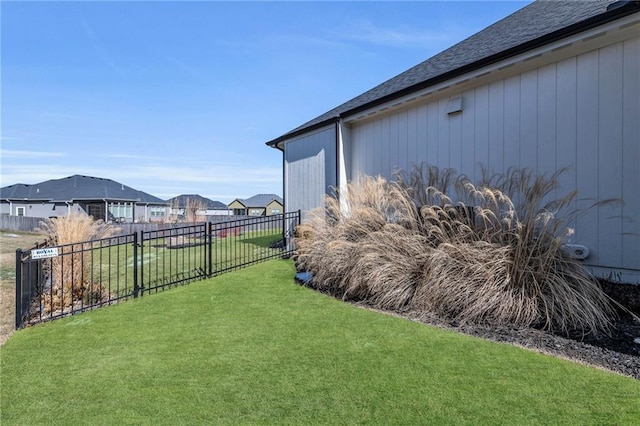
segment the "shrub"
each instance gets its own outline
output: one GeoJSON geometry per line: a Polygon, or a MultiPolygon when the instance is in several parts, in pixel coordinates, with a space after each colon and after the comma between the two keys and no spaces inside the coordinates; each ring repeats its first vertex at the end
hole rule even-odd
{"type": "Polygon", "coordinates": [[[59,257],[52,258],[46,263],[50,285],[43,290],[41,308],[45,314],[70,308],[77,302],[93,304],[103,301],[108,297],[108,291],[99,283],[89,282],[91,264],[88,250],[91,246],[90,241],[109,237],[117,234],[120,229],[109,224],[105,224],[102,220],[94,221],[92,217],[79,213],[72,213],[66,216],[55,218],[50,218],[40,222],[40,227],[35,230],[44,235],[49,246],[58,246],[59,257]]]}

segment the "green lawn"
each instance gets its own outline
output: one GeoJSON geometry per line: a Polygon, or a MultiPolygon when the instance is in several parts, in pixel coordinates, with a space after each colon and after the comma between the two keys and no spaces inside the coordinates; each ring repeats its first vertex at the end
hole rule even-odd
{"type": "Polygon", "coordinates": [[[16,332],[1,349],[1,425],[65,424],[317,424],[631,424],[640,424],[640,381],[505,345],[493,343],[354,307],[294,284],[292,262],[275,260],[211,279],[16,332]]]}
{"type": "MultiPolygon", "coordinates": [[[[166,283],[200,277],[204,273],[207,260],[206,245],[204,239],[183,238],[184,246],[169,248],[166,243],[170,239],[164,237],[145,241],[143,248],[138,252],[141,275],[145,288],[160,286],[166,283]]],[[[78,258],[82,255],[85,268],[84,280],[102,284],[114,299],[132,294],[134,283],[134,250],[131,243],[100,246],[100,242],[94,245],[86,245],[84,254],[79,254],[80,246],[74,249],[79,253],[74,255],[78,258]]],[[[212,272],[234,268],[244,263],[251,263],[270,257],[277,257],[282,253],[281,249],[273,249],[268,246],[282,238],[282,230],[277,228],[260,231],[246,232],[242,235],[223,238],[215,238],[212,243],[212,272]]],[[[63,260],[66,269],[70,271],[71,255],[66,255],[63,260]]]]}

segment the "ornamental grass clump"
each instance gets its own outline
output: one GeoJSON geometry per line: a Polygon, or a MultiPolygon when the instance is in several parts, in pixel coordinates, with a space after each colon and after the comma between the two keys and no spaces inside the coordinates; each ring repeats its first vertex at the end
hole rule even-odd
{"type": "Polygon", "coordinates": [[[326,198],[326,208],[313,211],[303,225],[298,228],[296,241],[299,267],[313,274],[313,287],[346,299],[366,301],[375,306],[399,310],[411,299],[425,260],[424,247],[416,219],[417,213],[413,204],[401,186],[394,182],[389,182],[380,177],[362,177],[349,185],[346,195],[339,199],[335,196],[326,198]]]}
{"type": "Polygon", "coordinates": [[[377,307],[395,310],[410,309],[433,313],[463,323],[481,323],[522,327],[533,326],[562,333],[577,329],[586,333],[607,331],[614,312],[612,306],[596,280],[586,272],[579,260],[570,257],[564,250],[575,215],[571,210],[576,194],[572,192],[561,198],[552,198],[558,191],[558,179],[563,169],[550,176],[536,176],[529,170],[511,169],[503,175],[486,176],[478,184],[450,169],[420,166],[409,172],[399,172],[395,183],[379,178],[362,177],[350,185],[345,197],[328,197],[325,209],[316,211],[299,229],[297,243],[300,266],[313,274],[312,286],[346,299],[363,301],[377,307]]]}
{"type": "Polygon", "coordinates": [[[434,248],[423,277],[423,282],[414,300],[416,306],[462,322],[485,323],[522,327],[533,326],[565,333],[572,329],[596,333],[607,330],[614,312],[609,300],[600,287],[598,282],[585,271],[580,261],[569,256],[563,248],[573,230],[568,226],[577,213],[570,210],[576,196],[575,190],[560,198],[553,198],[558,189],[558,178],[565,170],[559,171],[548,177],[544,175],[535,176],[530,170],[511,168],[505,174],[489,176],[485,170],[483,180],[476,186],[465,175],[458,175],[454,183],[456,202],[446,194],[449,188],[424,185],[427,204],[420,206],[421,225],[428,241],[434,248]]]}
{"type": "Polygon", "coordinates": [[[92,304],[101,302],[108,297],[108,292],[100,283],[90,282],[91,278],[90,269],[92,265],[88,249],[92,246],[89,241],[110,237],[115,235],[121,230],[100,220],[96,221],[90,216],[75,212],[65,216],[43,220],[35,231],[44,235],[48,246],[57,246],[59,255],[45,263],[45,271],[49,278],[49,285],[44,289],[40,299],[43,305],[39,307],[44,314],[64,310],[71,307],[76,303],[92,304]]]}

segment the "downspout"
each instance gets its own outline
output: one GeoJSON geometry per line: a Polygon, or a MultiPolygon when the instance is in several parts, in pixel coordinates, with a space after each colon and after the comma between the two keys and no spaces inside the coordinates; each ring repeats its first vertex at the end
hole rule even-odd
{"type": "Polygon", "coordinates": [[[278,144],[276,144],[270,147],[275,148],[282,152],[282,191],[283,197],[284,211],[283,213],[287,211],[286,204],[286,195],[285,197],[286,191],[286,177],[285,168],[286,164],[285,157],[285,149],[278,144]]]}
{"type": "Polygon", "coordinates": [[[286,173],[285,168],[286,166],[285,149],[276,144],[275,147],[282,152],[282,190],[283,204],[282,227],[282,238],[285,243],[287,250],[291,250],[291,243],[293,235],[292,236],[287,228],[286,219],[285,215],[287,211],[286,202],[287,199],[286,194],[286,173]]]}
{"type": "Polygon", "coordinates": [[[342,118],[339,118],[336,123],[336,176],[337,194],[341,209],[344,214],[348,213],[349,206],[348,205],[348,187],[345,156],[343,128],[343,122],[342,118]]]}
{"type": "Polygon", "coordinates": [[[104,220],[106,224],[108,221],[108,203],[107,199],[103,199],[103,200],[105,203],[105,215],[104,220]]]}
{"type": "Polygon", "coordinates": [[[285,167],[286,167],[285,155],[285,151],[286,150],[282,149],[282,191],[284,212],[282,213],[286,213],[287,210],[286,205],[286,199],[285,195],[286,187],[285,181],[286,177],[285,167]]]}

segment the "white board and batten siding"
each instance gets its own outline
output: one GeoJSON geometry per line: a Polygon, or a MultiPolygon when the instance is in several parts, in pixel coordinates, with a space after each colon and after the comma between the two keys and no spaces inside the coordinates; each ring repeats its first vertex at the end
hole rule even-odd
{"type": "MultiPolygon", "coordinates": [[[[425,98],[423,102],[395,111],[350,123],[350,136],[344,147],[350,153],[347,174],[349,180],[360,174],[379,175],[390,178],[397,169],[407,169],[422,162],[442,168],[452,168],[479,179],[482,165],[496,172],[503,172],[512,166],[532,169],[539,174],[550,174],[563,167],[569,167],[561,178],[560,196],[574,189],[578,190],[577,208],[583,208],[598,200],[617,199],[623,202],[592,209],[578,219],[571,242],[587,246],[592,251],[588,263],[598,267],[615,268],[640,283],[640,38],[636,37],[516,74],[502,77],[454,92],[456,86],[425,98]],[[463,112],[449,115],[446,110],[449,99],[462,95],[463,112]]],[[[335,137],[332,132],[325,140],[317,134],[303,149],[323,150],[328,155],[335,137]]],[[[320,167],[321,159],[312,159],[294,167],[320,167]]],[[[313,198],[328,181],[313,183],[313,198]]],[[[324,168],[320,179],[327,180],[328,168],[324,168]]],[[[295,185],[297,191],[307,185],[295,185]]]]}
{"type": "Polygon", "coordinates": [[[287,184],[285,188],[285,211],[295,211],[300,210],[305,214],[309,211],[324,204],[324,198],[326,194],[331,194],[337,183],[336,170],[336,125],[331,125],[285,142],[285,181],[290,183],[295,181],[295,185],[287,184]]]}

